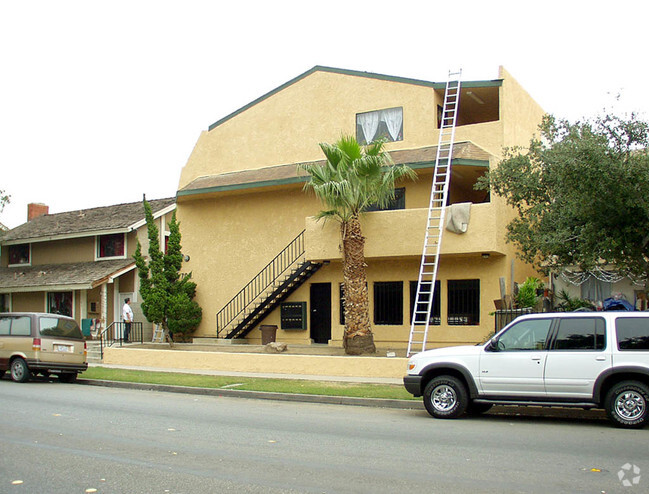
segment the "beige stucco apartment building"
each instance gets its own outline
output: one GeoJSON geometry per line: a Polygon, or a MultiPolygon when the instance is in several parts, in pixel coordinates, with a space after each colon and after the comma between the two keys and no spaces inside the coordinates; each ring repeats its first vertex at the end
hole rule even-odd
{"type": "MultiPolygon", "coordinates": [[[[292,343],[324,343],[342,345],[341,283],[342,279],[338,224],[317,222],[312,217],[322,208],[314,196],[303,191],[305,177],[297,171],[296,164],[324,160],[318,142],[334,142],[343,134],[353,134],[363,143],[381,136],[388,140],[386,147],[395,163],[407,163],[417,172],[418,180],[397,184],[397,198],[388,210],[368,212],[363,219],[371,312],[376,345],[380,349],[405,348],[408,340],[411,312],[424,237],[445,84],[317,66],[213,124],[202,134],[182,171],[176,199],[183,238],[183,253],[191,257],[187,267],[198,285],[197,299],[205,314],[195,337],[246,338],[253,343],[262,340],[261,326],[278,326],[277,340],[292,343]]],[[[504,147],[527,144],[542,118],[543,110],[502,67],[497,80],[463,81],[456,134],[449,204],[470,203],[470,217],[465,233],[444,232],[438,277],[439,285],[429,336],[429,347],[478,342],[494,329],[494,299],[501,299],[501,279],[510,294],[512,282],[521,282],[534,271],[517,260],[512,246],[504,242],[505,226],[513,213],[501,199],[473,189],[476,179],[498,163],[504,147]]]]}

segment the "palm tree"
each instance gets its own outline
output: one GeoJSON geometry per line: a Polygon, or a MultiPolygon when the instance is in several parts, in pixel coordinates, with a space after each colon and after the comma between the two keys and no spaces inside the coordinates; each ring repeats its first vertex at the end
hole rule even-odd
{"type": "Polygon", "coordinates": [[[384,149],[384,141],[377,141],[362,147],[353,136],[342,136],[335,144],[319,143],[326,158],[326,164],[303,164],[298,166],[310,175],[310,179],[305,185],[305,189],[313,190],[326,209],[319,212],[316,218],[325,220],[332,219],[340,223],[342,246],[345,328],[343,344],[347,354],[375,353],[376,349],[370,324],[368,293],[364,247],[365,239],[361,230],[360,215],[373,205],[383,208],[394,198],[394,183],[404,177],[415,179],[416,175],[410,167],[403,165],[394,165],[389,155],[384,149]]]}

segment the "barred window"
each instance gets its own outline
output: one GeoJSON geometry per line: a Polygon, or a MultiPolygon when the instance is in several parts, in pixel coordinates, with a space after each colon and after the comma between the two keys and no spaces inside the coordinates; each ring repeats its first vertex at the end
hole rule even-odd
{"type": "MultiPolygon", "coordinates": [[[[441,285],[440,281],[436,279],[433,300],[433,306],[432,304],[429,325],[441,325],[441,298],[440,300],[441,285]]],[[[418,281],[410,281],[410,321],[412,324],[412,318],[414,311],[414,307],[416,299],[417,287],[418,281]]],[[[430,294],[422,293],[420,296],[420,310],[423,310],[425,303],[429,300],[430,294]]],[[[417,320],[416,324],[424,324],[425,319],[423,313],[417,320]]]]}
{"type": "Polygon", "coordinates": [[[374,282],[374,324],[381,325],[403,325],[403,282],[374,282]]]}
{"type": "Polygon", "coordinates": [[[448,308],[448,325],[479,325],[480,303],[480,280],[474,279],[472,280],[448,280],[447,288],[448,308]]]}

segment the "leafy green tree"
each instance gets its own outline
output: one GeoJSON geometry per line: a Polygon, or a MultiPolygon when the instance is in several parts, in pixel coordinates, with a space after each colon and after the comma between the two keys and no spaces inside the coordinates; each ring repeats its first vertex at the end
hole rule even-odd
{"type": "Polygon", "coordinates": [[[316,218],[325,220],[332,219],[339,222],[343,254],[342,259],[343,267],[345,329],[343,343],[347,354],[375,353],[376,349],[374,343],[370,320],[366,268],[364,253],[365,238],[361,230],[360,216],[373,204],[385,208],[394,196],[394,183],[404,177],[415,178],[415,173],[406,165],[394,165],[389,155],[384,149],[384,141],[377,141],[363,147],[351,136],[343,136],[334,145],[321,142],[320,146],[326,158],[326,164],[305,164],[298,167],[310,174],[310,179],[305,185],[305,189],[313,190],[326,209],[319,212],[316,218]]]}
{"type": "Polygon", "coordinates": [[[180,273],[183,258],[181,250],[181,235],[175,212],[168,226],[170,233],[166,254],[161,251],[159,241],[159,231],[154,221],[150,205],[144,200],[144,206],[149,244],[148,263],[142,254],[141,244],[138,242],[134,256],[140,279],[140,293],[142,297],[142,310],[148,321],[162,326],[166,342],[171,344],[175,335],[185,335],[196,329],[202,318],[202,309],[193,299],[196,293],[196,284],[191,281],[191,273],[185,274],[180,273]]]}
{"type": "Polygon", "coordinates": [[[514,148],[505,150],[504,158],[477,187],[489,188],[517,210],[518,215],[507,226],[507,239],[520,247],[520,256],[543,272],[576,265],[584,270],[605,267],[646,279],[649,273],[649,125],[634,115],[625,118],[608,115],[588,121],[573,123],[547,115],[539,126],[540,136],[532,138],[528,149],[514,148]]]}

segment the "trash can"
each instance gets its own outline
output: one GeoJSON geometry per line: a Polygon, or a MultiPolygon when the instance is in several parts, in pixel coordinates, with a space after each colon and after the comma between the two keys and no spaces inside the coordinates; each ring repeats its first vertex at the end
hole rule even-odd
{"type": "Polygon", "coordinates": [[[278,327],[275,325],[261,325],[260,327],[262,335],[262,345],[266,345],[272,342],[276,342],[276,334],[278,327]]]}

